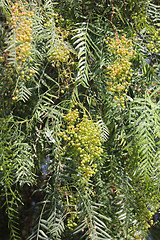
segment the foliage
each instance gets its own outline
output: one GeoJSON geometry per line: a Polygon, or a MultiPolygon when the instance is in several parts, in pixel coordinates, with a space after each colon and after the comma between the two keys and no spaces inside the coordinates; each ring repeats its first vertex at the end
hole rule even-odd
{"type": "Polygon", "coordinates": [[[1,196],[0,201],[8,219],[8,226],[10,230],[10,239],[81,239],[145,239],[148,233],[148,229],[153,225],[157,226],[157,220],[153,222],[153,216],[159,208],[160,141],[159,72],[159,4],[155,1],[134,1],[126,0],[116,1],[110,0],[84,1],[66,0],[28,1],[0,0],[0,68],[0,117],[1,121],[0,132],[0,180],[1,196]]]}

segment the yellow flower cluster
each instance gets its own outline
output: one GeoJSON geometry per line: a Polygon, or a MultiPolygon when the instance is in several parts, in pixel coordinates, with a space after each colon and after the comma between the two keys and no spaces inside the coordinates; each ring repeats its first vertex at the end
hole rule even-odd
{"type": "Polygon", "coordinates": [[[159,46],[160,44],[160,29],[156,29],[154,32],[154,33],[150,31],[147,31],[147,32],[149,35],[151,39],[150,38],[147,42],[147,46],[150,52],[153,52],[158,53],[160,50],[159,46]]]}
{"type": "Polygon", "coordinates": [[[52,53],[52,58],[56,61],[63,62],[67,62],[69,58],[69,54],[70,54],[69,48],[67,44],[64,40],[65,37],[69,35],[68,34],[65,30],[65,32],[60,29],[60,27],[58,27],[57,30],[57,38],[51,40],[51,44],[53,44],[54,50],[53,55],[52,53]]]}
{"type": "Polygon", "coordinates": [[[66,155],[68,153],[76,162],[79,170],[83,176],[87,181],[97,172],[97,166],[96,161],[101,159],[100,155],[103,151],[102,147],[101,146],[100,136],[100,132],[97,126],[98,125],[88,118],[88,117],[84,112],[83,117],[80,121],[79,116],[79,111],[76,109],[63,116],[66,124],[65,130],[60,134],[65,141],[66,143],[64,148],[63,149],[66,155]]]}
{"type": "Polygon", "coordinates": [[[27,57],[30,55],[31,46],[32,36],[32,17],[34,13],[34,11],[26,11],[24,7],[21,2],[16,2],[11,8],[11,17],[10,21],[11,25],[13,28],[17,45],[16,49],[16,53],[17,61],[20,61],[25,62],[27,57]]]}
{"type": "MultiPolygon", "coordinates": [[[[143,36],[145,40],[145,44],[147,43],[148,50],[153,53],[158,53],[160,50],[159,51],[160,39],[160,28],[156,24],[152,25],[151,26],[152,19],[150,19],[148,15],[146,13],[145,5],[144,5],[141,13],[135,13],[132,19],[134,19],[135,29],[138,30],[137,32],[141,31],[142,28],[144,30],[143,35],[143,36]]],[[[136,42],[139,39],[135,39],[136,42]]],[[[149,4],[149,1],[146,2],[149,4]]]]}
{"type": "MultiPolygon", "coordinates": [[[[11,39],[9,40],[13,41],[14,40],[16,44],[15,47],[16,61],[17,67],[16,65],[17,72],[19,72],[21,76],[22,79],[27,80],[34,74],[33,70],[25,68],[27,72],[24,73],[23,68],[24,64],[28,58],[31,54],[31,50],[32,32],[32,17],[34,14],[34,9],[32,10],[26,10],[27,8],[28,2],[25,2],[25,5],[22,4],[22,2],[18,1],[14,3],[11,3],[11,1],[9,2],[13,5],[11,7],[11,11],[10,26],[11,26],[13,30],[13,34],[11,39]]],[[[34,60],[30,57],[29,61],[33,61],[34,60]]]]}
{"type": "MultiPolygon", "coordinates": [[[[136,196],[136,207],[134,211],[135,211],[135,219],[139,222],[138,226],[137,224],[130,226],[130,230],[134,233],[133,234],[134,239],[138,239],[141,240],[143,236],[141,230],[146,231],[154,224],[153,220],[153,216],[157,211],[159,208],[159,200],[152,197],[153,194],[154,196],[154,189],[150,194],[150,196],[145,196],[145,191],[146,186],[144,181],[143,180],[141,181],[137,180],[137,178],[132,178],[136,185],[138,181],[139,185],[139,186],[137,190],[133,189],[131,189],[132,193],[136,196]],[[141,191],[141,192],[139,191],[140,189],[141,191]],[[139,235],[140,233],[140,237],[139,235]]],[[[148,190],[151,191],[151,189],[148,190]]]]}
{"type": "Polygon", "coordinates": [[[117,106],[121,106],[125,109],[125,100],[127,100],[126,95],[127,89],[130,84],[131,84],[130,81],[132,77],[132,73],[133,71],[131,68],[131,59],[136,57],[136,53],[134,49],[133,50],[133,45],[132,40],[128,40],[125,36],[121,36],[119,40],[119,38],[109,39],[111,38],[104,39],[105,42],[108,46],[108,50],[111,55],[111,62],[110,66],[106,66],[107,73],[107,77],[108,81],[105,82],[108,86],[108,90],[113,92],[115,93],[114,98],[116,102],[117,100],[117,106]]]}
{"type": "Polygon", "coordinates": [[[66,40],[68,36],[69,33],[70,32],[56,25],[61,24],[61,22],[65,20],[62,17],[55,13],[50,16],[47,16],[47,21],[44,25],[45,27],[54,28],[55,33],[50,40],[51,47],[48,52],[49,60],[50,61],[51,61],[53,65],[59,67],[60,63],[65,63],[68,61],[70,52],[70,49],[66,40]]]}

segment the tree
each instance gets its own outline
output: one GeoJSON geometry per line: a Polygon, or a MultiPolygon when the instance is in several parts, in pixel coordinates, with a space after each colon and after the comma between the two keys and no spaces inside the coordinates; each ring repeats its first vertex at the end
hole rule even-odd
{"type": "Polygon", "coordinates": [[[148,229],[157,222],[152,219],[159,207],[159,133],[160,127],[159,110],[159,7],[156,2],[122,0],[118,1],[85,1],[64,0],[60,1],[21,1],[1,0],[0,9],[2,16],[0,20],[0,44],[1,48],[0,55],[1,72],[0,95],[1,138],[0,152],[1,202],[7,214],[11,239],[78,239],[82,237],[86,239],[144,239],[147,235],[148,229]],[[26,222],[22,223],[22,218],[29,214],[28,229],[26,222]],[[32,210],[26,209],[28,201],[32,210]]]}

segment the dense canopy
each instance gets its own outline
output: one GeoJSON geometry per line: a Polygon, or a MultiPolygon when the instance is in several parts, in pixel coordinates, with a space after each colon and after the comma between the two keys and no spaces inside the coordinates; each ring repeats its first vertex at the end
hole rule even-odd
{"type": "Polygon", "coordinates": [[[11,239],[15,240],[22,239],[32,240],[62,239],[66,240],[87,239],[98,240],[147,239],[150,227],[157,227],[159,222],[160,186],[160,83],[160,6],[158,0],[147,1],[143,0],[40,0],[0,0],[0,153],[0,228],[4,230],[7,224],[11,239]]]}

